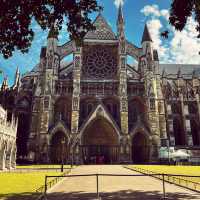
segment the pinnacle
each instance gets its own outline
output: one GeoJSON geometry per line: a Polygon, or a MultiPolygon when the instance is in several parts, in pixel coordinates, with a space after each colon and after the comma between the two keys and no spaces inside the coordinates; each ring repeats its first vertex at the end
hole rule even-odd
{"type": "Polygon", "coordinates": [[[152,42],[152,39],[150,34],[149,31],[147,24],[145,24],[144,32],[143,35],[142,39],[142,43],[146,41],[152,42]]]}

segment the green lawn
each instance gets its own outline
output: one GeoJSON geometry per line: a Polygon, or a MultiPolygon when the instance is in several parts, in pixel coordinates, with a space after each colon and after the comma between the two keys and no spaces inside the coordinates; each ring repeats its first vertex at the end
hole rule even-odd
{"type": "Polygon", "coordinates": [[[200,166],[176,166],[158,165],[134,165],[130,166],[127,167],[134,169],[141,171],[139,170],[143,169],[141,170],[147,170],[150,172],[144,171],[144,173],[150,173],[150,174],[154,173],[163,174],[180,175],[184,175],[199,176],[199,177],[182,177],[170,176],[171,177],[166,176],[165,179],[171,182],[173,182],[180,185],[191,188],[191,189],[200,190],[200,166]],[[185,180],[188,180],[192,182],[188,182],[185,180]],[[180,179],[181,177],[181,181],[180,179]],[[195,183],[192,183],[193,182],[195,183]],[[196,183],[198,184],[195,184],[196,183]]]}
{"type": "Polygon", "coordinates": [[[6,172],[4,173],[0,173],[0,199],[3,200],[31,200],[39,194],[35,193],[36,189],[37,189],[43,185],[44,185],[45,175],[61,175],[61,173],[59,172],[30,172],[24,173],[10,172],[6,172]]]}
{"type": "MultiPolygon", "coordinates": [[[[61,165],[17,165],[16,168],[19,169],[34,169],[49,168],[61,168],[61,165]]],[[[64,165],[65,168],[70,168],[70,165],[64,165]]]]}
{"type": "Polygon", "coordinates": [[[175,166],[159,165],[135,165],[137,166],[132,166],[134,167],[150,170],[157,173],[176,174],[185,175],[189,175],[200,176],[200,166],[175,166]]]}

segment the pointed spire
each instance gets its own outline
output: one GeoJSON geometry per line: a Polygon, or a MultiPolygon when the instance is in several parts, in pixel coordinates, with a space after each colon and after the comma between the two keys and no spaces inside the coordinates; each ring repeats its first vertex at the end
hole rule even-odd
{"type": "Polygon", "coordinates": [[[124,19],[123,15],[122,4],[120,3],[118,11],[118,25],[120,23],[124,23],[124,19]]]}
{"type": "Polygon", "coordinates": [[[20,74],[19,69],[19,67],[17,67],[15,75],[18,76],[20,74]]]}
{"type": "Polygon", "coordinates": [[[20,78],[20,74],[19,67],[17,67],[15,75],[15,78],[14,87],[18,87],[19,86],[20,78]]]}
{"type": "Polygon", "coordinates": [[[49,29],[48,40],[50,38],[54,38],[58,39],[58,34],[59,34],[57,26],[56,28],[54,23],[53,25],[52,23],[50,30],[49,29]]]}
{"type": "Polygon", "coordinates": [[[118,13],[118,17],[117,24],[118,34],[119,38],[125,38],[124,28],[125,22],[124,24],[124,20],[122,8],[122,4],[120,2],[118,13]]]}
{"type": "Polygon", "coordinates": [[[7,75],[6,78],[5,76],[1,87],[1,91],[4,91],[8,89],[8,80],[7,75]]]}
{"type": "Polygon", "coordinates": [[[152,39],[148,28],[147,24],[145,24],[144,33],[143,32],[142,42],[141,43],[148,41],[146,42],[152,42],[152,39]]]}

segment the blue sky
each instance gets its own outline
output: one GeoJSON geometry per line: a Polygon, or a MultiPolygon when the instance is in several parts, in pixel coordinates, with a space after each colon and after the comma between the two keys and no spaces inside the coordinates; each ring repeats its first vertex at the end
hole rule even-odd
{"type": "MultiPolygon", "coordinates": [[[[128,40],[132,42],[138,46],[140,46],[140,43],[145,23],[149,24],[148,25],[154,41],[154,47],[159,51],[161,62],[166,63],[192,63],[199,64],[200,62],[199,56],[197,53],[200,48],[200,43],[198,39],[197,41],[196,34],[194,28],[194,19],[189,20],[189,22],[186,28],[183,33],[176,32],[173,28],[169,26],[167,20],[169,13],[169,9],[171,0],[138,0],[140,1],[132,0],[99,0],[99,3],[104,7],[103,14],[104,16],[112,27],[115,32],[116,30],[117,6],[121,1],[123,4],[124,17],[126,22],[126,36],[128,40]],[[161,30],[165,30],[165,28],[171,29],[170,38],[168,41],[162,39],[159,34],[161,30]],[[186,50],[188,49],[188,45],[190,46],[189,53],[186,50]]],[[[9,80],[9,84],[12,84],[16,68],[19,67],[21,74],[31,70],[39,61],[40,50],[42,46],[46,45],[47,32],[43,32],[36,23],[33,22],[33,28],[36,32],[34,40],[28,54],[23,54],[19,52],[15,52],[12,58],[6,60],[0,55],[0,69],[3,69],[5,75],[7,75],[9,80]]],[[[63,29],[59,36],[60,40],[59,43],[62,44],[68,41],[68,35],[66,31],[66,26],[63,26],[63,29]]],[[[0,75],[0,84],[2,81],[3,76],[0,75]]],[[[96,16],[95,14],[93,18],[96,16]]]]}

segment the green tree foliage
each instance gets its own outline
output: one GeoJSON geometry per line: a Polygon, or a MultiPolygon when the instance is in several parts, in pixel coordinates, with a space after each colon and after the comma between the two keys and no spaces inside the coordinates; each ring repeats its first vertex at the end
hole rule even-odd
{"type": "Polygon", "coordinates": [[[198,33],[197,37],[200,38],[200,0],[172,0],[172,4],[171,5],[169,21],[171,25],[175,27],[176,30],[182,31],[185,26],[187,22],[188,18],[194,15],[195,19],[197,23],[196,29],[198,33]]]}
{"type": "Polygon", "coordinates": [[[76,41],[80,41],[88,30],[94,29],[92,22],[89,16],[90,13],[99,11],[103,8],[97,4],[97,0],[0,0],[0,53],[6,58],[11,57],[13,53],[16,49],[19,50],[23,53],[28,52],[29,47],[30,47],[34,37],[34,32],[31,27],[31,23],[34,18],[43,30],[50,28],[54,24],[60,31],[65,18],[67,18],[67,22],[68,32],[70,33],[70,37],[76,41]]]}

